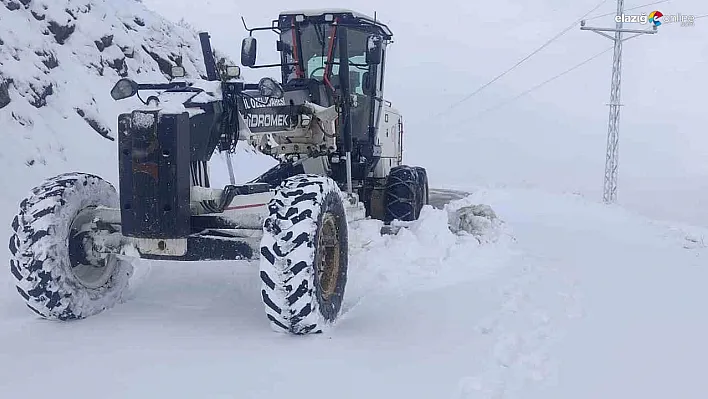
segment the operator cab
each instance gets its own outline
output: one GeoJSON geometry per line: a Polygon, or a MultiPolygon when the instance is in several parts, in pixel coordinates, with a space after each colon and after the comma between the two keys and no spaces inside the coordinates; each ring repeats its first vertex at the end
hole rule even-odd
{"type": "Polygon", "coordinates": [[[280,32],[278,49],[281,55],[282,71],[282,79],[285,87],[304,79],[316,80],[324,87],[331,101],[343,92],[343,80],[348,79],[348,92],[352,99],[350,112],[351,130],[355,160],[361,156],[369,160],[361,171],[355,167],[355,176],[361,178],[367,174],[375,157],[376,130],[383,107],[384,62],[386,46],[392,39],[392,33],[388,27],[372,18],[350,10],[304,10],[281,12],[276,26],[280,32]],[[340,68],[344,62],[343,55],[348,63],[348,74],[342,74],[340,68]],[[345,36],[346,49],[342,49],[340,36],[345,36]]]}
{"type": "Polygon", "coordinates": [[[323,106],[331,106],[344,93],[343,80],[348,84],[347,91],[351,96],[351,128],[354,141],[372,148],[376,135],[376,129],[383,105],[383,83],[386,46],[391,42],[392,32],[387,26],[368,16],[347,9],[331,9],[327,10],[302,10],[281,12],[277,20],[272,21],[272,27],[248,29],[251,34],[258,30],[270,30],[278,33],[277,50],[280,54],[280,64],[255,65],[256,51],[255,41],[251,36],[245,40],[242,49],[242,64],[252,68],[273,67],[280,66],[283,86],[285,92],[307,88],[311,94],[311,101],[323,106]],[[343,59],[342,54],[346,54],[348,74],[342,72],[343,59]],[[347,44],[345,49],[339,44],[342,37],[347,44]]]}
{"type": "Polygon", "coordinates": [[[352,94],[367,95],[383,84],[383,56],[386,45],[392,37],[391,31],[384,25],[367,16],[348,10],[337,10],[309,11],[286,11],[280,14],[277,24],[280,35],[278,49],[281,54],[283,84],[296,79],[316,79],[332,89],[341,87],[339,79],[340,49],[336,34],[346,34],[348,44],[347,53],[349,65],[349,87],[352,94]],[[377,60],[366,59],[371,44],[372,48],[369,58],[374,55],[377,60]],[[375,52],[374,44],[380,47],[379,54],[371,54],[375,52]]]}

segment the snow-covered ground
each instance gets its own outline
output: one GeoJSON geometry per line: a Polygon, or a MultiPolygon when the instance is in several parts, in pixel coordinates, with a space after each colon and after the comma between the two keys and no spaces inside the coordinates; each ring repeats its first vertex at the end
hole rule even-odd
{"type": "MultiPolygon", "coordinates": [[[[125,301],[109,311],[79,322],[61,323],[40,320],[23,305],[8,272],[0,273],[0,398],[47,396],[54,398],[311,398],[330,396],[350,398],[704,398],[708,387],[703,364],[708,355],[708,317],[704,313],[708,229],[650,220],[619,207],[607,207],[578,196],[554,194],[528,189],[485,189],[470,177],[455,180],[456,187],[473,193],[443,210],[426,208],[420,221],[395,236],[379,236],[377,222],[365,221],[352,226],[350,274],[342,318],[333,329],[319,336],[295,337],[272,333],[264,315],[256,262],[187,263],[143,262],[138,266],[125,301]],[[452,235],[447,226],[448,210],[479,203],[491,205],[502,222],[479,237],[452,235]]],[[[190,29],[171,25],[133,0],[1,1],[0,13],[0,89],[9,76],[9,103],[0,109],[0,167],[0,227],[7,238],[18,201],[44,177],[73,169],[96,173],[116,182],[116,144],[100,136],[76,110],[77,106],[107,129],[113,129],[116,114],[132,104],[112,102],[107,92],[119,77],[123,58],[130,74],[142,80],[166,78],[149,50],[164,61],[181,52],[190,73],[202,73],[196,40],[190,29]],[[76,28],[62,46],[52,34],[41,34],[52,19],[76,28]],[[37,108],[34,88],[53,86],[53,93],[37,108]],[[115,45],[100,50],[109,24],[115,45]]],[[[238,180],[249,180],[271,161],[242,147],[235,160],[238,180]]],[[[222,157],[214,162],[215,180],[226,180],[222,157]]],[[[484,141],[484,151],[492,154],[502,149],[484,141]]],[[[0,250],[0,264],[8,264],[8,253],[0,250]]]]}
{"type": "Polygon", "coordinates": [[[361,222],[352,228],[350,281],[340,322],[323,336],[293,337],[271,332],[263,313],[255,264],[246,262],[191,264],[146,262],[138,268],[128,300],[110,311],[80,322],[60,323],[39,320],[27,311],[7,282],[0,294],[0,390],[10,397],[51,392],[56,397],[136,397],[273,398],[277,397],[308,398],[335,394],[345,398],[600,398],[701,398],[708,387],[701,370],[707,351],[708,318],[700,305],[707,300],[704,238],[708,230],[657,223],[616,208],[609,208],[572,196],[558,196],[533,191],[480,189],[468,198],[452,203],[453,208],[470,203],[491,203],[504,224],[480,238],[455,236],[447,230],[446,211],[427,208],[420,222],[394,236],[380,236],[375,221],[361,222]]]}

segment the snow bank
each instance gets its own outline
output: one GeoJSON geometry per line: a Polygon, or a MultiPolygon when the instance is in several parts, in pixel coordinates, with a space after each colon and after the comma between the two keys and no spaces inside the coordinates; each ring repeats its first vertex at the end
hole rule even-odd
{"type": "Polygon", "coordinates": [[[396,235],[383,235],[379,233],[384,223],[376,220],[365,220],[353,223],[350,229],[350,270],[351,276],[349,286],[355,297],[376,290],[397,290],[402,293],[409,290],[432,289],[482,277],[487,275],[505,262],[513,253],[510,245],[513,241],[512,233],[498,218],[482,227],[473,234],[462,232],[456,234],[451,231],[448,221],[450,214],[463,207],[465,199],[449,204],[450,208],[441,210],[428,206],[423,207],[419,220],[408,223],[396,235]]]}

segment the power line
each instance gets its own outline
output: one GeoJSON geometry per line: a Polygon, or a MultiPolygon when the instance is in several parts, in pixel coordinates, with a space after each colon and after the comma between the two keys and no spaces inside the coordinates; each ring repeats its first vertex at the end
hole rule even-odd
{"type": "Polygon", "coordinates": [[[547,41],[541,46],[519,61],[510,68],[500,74],[476,90],[432,117],[437,117],[443,115],[462,103],[468,100],[518,67],[545,48],[553,42],[564,35],[566,33],[576,27],[579,22],[589,15],[594,12],[607,2],[607,0],[602,0],[599,4],[579,18],[566,28],[556,35],[547,41]]]}
{"type": "MultiPolygon", "coordinates": [[[[609,47],[604,50],[586,59],[580,63],[524,91],[516,96],[501,102],[476,114],[471,118],[464,119],[460,122],[465,122],[483,115],[505,106],[533,92],[558,79],[575,70],[596,59],[613,49],[613,47],[609,47]]],[[[635,7],[627,10],[630,10],[650,5],[661,3],[660,1],[656,3],[653,3],[635,7]]],[[[693,17],[696,19],[708,17],[708,14],[693,17]]],[[[603,15],[603,16],[616,14],[614,13],[603,15]]],[[[593,17],[594,19],[601,16],[593,17]]],[[[668,2],[665,0],[661,2],[668,2]]]]}
{"type": "MultiPolygon", "coordinates": [[[[630,11],[654,5],[656,5],[669,2],[669,0],[660,0],[662,1],[658,1],[633,7],[624,10],[626,11],[630,11]]],[[[587,18],[586,20],[592,20],[607,16],[612,16],[616,15],[616,12],[611,12],[609,13],[603,14],[587,18]]]]}
{"type": "Polygon", "coordinates": [[[503,107],[531,93],[556,80],[594,60],[613,49],[613,47],[609,47],[576,65],[532,87],[524,91],[516,96],[501,102],[476,114],[471,118],[464,119],[461,123],[477,118],[482,115],[503,107]]]}
{"type": "MultiPolygon", "coordinates": [[[[503,107],[535,91],[552,82],[577,69],[592,61],[613,49],[613,47],[609,47],[602,51],[574,66],[528,89],[514,97],[503,101],[491,107],[477,113],[473,118],[475,118],[503,107]]],[[[631,8],[626,10],[631,10],[650,5],[661,3],[662,2],[657,2],[631,8]]],[[[708,17],[708,14],[693,17],[696,19],[708,17]]],[[[614,13],[602,15],[604,16],[616,14],[614,13]]],[[[465,121],[472,119],[472,117],[464,120],[465,121]]],[[[599,16],[593,17],[593,19],[599,17],[599,16]]],[[[668,1],[664,0],[663,3],[668,1]]]]}

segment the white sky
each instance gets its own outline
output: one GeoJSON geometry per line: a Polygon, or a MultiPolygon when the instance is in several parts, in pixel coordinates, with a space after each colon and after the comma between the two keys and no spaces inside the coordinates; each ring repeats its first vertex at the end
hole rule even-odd
{"type": "MultiPolygon", "coordinates": [[[[611,66],[611,52],[509,105],[477,117],[477,113],[510,98],[575,65],[611,45],[611,41],[592,33],[573,29],[516,70],[442,117],[433,117],[521,59],[598,4],[600,0],[545,0],[541,1],[499,0],[492,2],[445,0],[430,2],[356,0],[347,2],[318,0],[250,2],[218,0],[143,0],[146,4],[175,22],[183,18],[197,29],[211,31],[214,46],[238,62],[241,39],[246,35],[239,18],[243,15],[251,26],[268,25],[281,10],[296,8],[346,7],[377,16],[393,30],[395,43],[390,47],[385,95],[402,111],[406,120],[406,161],[428,167],[434,186],[477,183],[488,185],[529,186],[554,191],[574,192],[601,199],[611,66]]],[[[708,224],[708,128],[708,103],[702,100],[708,89],[708,18],[697,19],[694,27],[661,26],[657,35],[640,37],[626,43],[623,70],[619,202],[655,217],[708,224]]],[[[702,0],[675,0],[630,12],[648,12],[658,9],[665,14],[708,15],[708,3],[702,0]]],[[[275,59],[274,35],[259,34],[259,63],[275,59]]],[[[614,26],[612,15],[587,23],[594,26],[614,26]]],[[[617,3],[609,0],[594,15],[614,12],[617,3]]],[[[653,2],[649,0],[626,1],[626,8],[653,2]]],[[[247,78],[257,79],[262,71],[246,71],[247,78]]]]}

